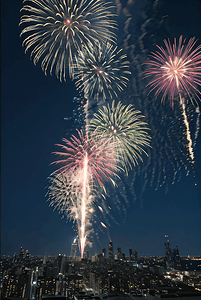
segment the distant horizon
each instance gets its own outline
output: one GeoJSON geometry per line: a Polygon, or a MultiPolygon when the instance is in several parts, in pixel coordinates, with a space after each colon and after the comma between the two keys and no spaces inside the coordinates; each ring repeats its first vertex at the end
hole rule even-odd
{"type": "MultiPolygon", "coordinates": [[[[65,255],[67,257],[72,257],[69,255],[64,254],[66,253],[62,254],[61,253],[57,254],[53,254],[55,255],[47,254],[48,257],[53,257],[61,255],[65,255]]],[[[188,257],[190,256],[190,258],[193,257],[200,257],[201,259],[201,255],[184,255],[180,255],[180,258],[184,257],[188,257]]],[[[145,256],[140,256],[137,258],[143,257],[165,257],[165,255],[163,256],[162,255],[156,256],[152,255],[148,256],[144,255],[145,256]]],[[[43,257],[46,253],[44,254],[31,254],[29,255],[35,256],[39,256],[43,257]]],[[[3,254],[0,256],[3,256],[12,257],[14,254],[18,254],[16,253],[15,253],[12,255],[7,255],[3,254]]],[[[90,255],[90,257],[100,254],[102,253],[100,252],[98,253],[93,254],[95,255],[90,255]]],[[[78,255],[76,255],[76,257],[81,257],[78,255]]],[[[130,257],[126,255],[125,255],[125,257],[130,257]]],[[[82,258],[85,259],[85,258],[86,257],[82,258]]],[[[107,256],[106,257],[107,259],[107,256]]]]}
{"type": "MultiPolygon", "coordinates": [[[[71,256],[64,253],[59,252],[58,254],[48,254],[47,250],[44,254],[32,254],[30,251],[29,253],[30,255],[35,256],[42,256],[42,257],[46,254],[48,256],[52,257],[60,255],[66,255],[66,257],[71,257],[71,256]]],[[[164,257],[167,255],[163,254],[165,255],[138,255],[138,258],[143,257],[164,257]]],[[[201,257],[201,254],[193,255],[189,254],[183,255],[179,254],[181,258],[182,257],[201,257]]],[[[15,255],[19,255],[17,251],[16,251],[12,254],[1,254],[1,256],[11,256],[11,257],[15,255]]],[[[88,248],[90,257],[100,254],[102,254],[102,248],[100,252],[95,252],[94,254],[90,254],[90,248],[89,250],[88,248]]],[[[104,248],[106,249],[106,258],[108,254],[108,248],[104,248]]],[[[129,253],[127,256],[125,252],[120,252],[125,254],[125,257],[129,257],[129,253]]],[[[113,255],[115,256],[117,252],[113,251],[113,255]]],[[[22,247],[25,251],[27,250],[29,251],[29,249],[26,249],[22,247]]],[[[78,256],[77,254],[76,257],[80,257],[80,252],[78,256]]],[[[138,250],[136,249],[131,249],[134,250],[138,250]]],[[[19,251],[21,248],[20,246],[19,251]]],[[[118,247],[122,248],[119,246],[118,246],[118,247]]],[[[180,253],[180,248],[179,251],[180,253]]],[[[84,253],[86,253],[85,251],[84,253]]],[[[129,248],[128,249],[129,251],[129,248]]],[[[172,248],[171,249],[172,251],[172,248]]]]}

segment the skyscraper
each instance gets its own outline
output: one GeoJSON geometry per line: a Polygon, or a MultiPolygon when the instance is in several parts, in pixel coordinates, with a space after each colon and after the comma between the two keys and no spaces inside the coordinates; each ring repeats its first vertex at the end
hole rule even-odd
{"type": "MultiPolygon", "coordinates": [[[[166,259],[166,263],[168,267],[172,268],[174,264],[173,259],[173,257],[169,241],[168,239],[167,242],[164,243],[165,247],[166,259]]],[[[168,237],[167,235],[166,237],[168,237]]]]}
{"type": "Polygon", "coordinates": [[[118,260],[122,258],[121,248],[119,246],[117,249],[117,258],[118,260]]]}
{"type": "Polygon", "coordinates": [[[181,270],[181,261],[179,253],[178,246],[175,246],[177,247],[173,249],[172,257],[174,264],[174,268],[178,270],[181,270]]]}
{"type": "Polygon", "coordinates": [[[71,247],[71,252],[70,256],[73,258],[77,257],[76,256],[77,248],[77,244],[75,243],[73,243],[71,247]]]}
{"type": "Polygon", "coordinates": [[[113,252],[113,243],[111,240],[108,246],[108,258],[112,260],[114,259],[113,252]]]}
{"type": "Polygon", "coordinates": [[[106,249],[104,248],[102,248],[102,256],[105,257],[106,257],[106,249]]]}
{"type": "Polygon", "coordinates": [[[30,258],[29,252],[30,251],[26,250],[25,258],[28,259],[30,258]]]}
{"type": "Polygon", "coordinates": [[[133,259],[136,263],[138,259],[137,250],[134,250],[133,253],[133,259]]]}
{"type": "Polygon", "coordinates": [[[64,264],[66,260],[66,255],[65,254],[63,255],[59,254],[59,256],[57,258],[57,264],[59,272],[59,273],[63,273],[64,268],[64,264]]]}
{"type": "Polygon", "coordinates": [[[23,248],[21,246],[20,251],[20,252],[19,256],[20,260],[24,260],[23,259],[25,255],[25,252],[23,248]]]}
{"type": "Polygon", "coordinates": [[[47,254],[46,252],[43,258],[43,264],[44,266],[47,262],[48,258],[47,259],[47,254]]]}
{"type": "Polygon", "coordinates": [[[129,254],[130,260],[133,260],[132,249],[133,248],[129,248],[129,254]]]}
{"type": "Polygon", "coordinates": [[[170,245],[169,240],[165,243],[164,242],[165,248],[165,250],[167,261],[171,261],[172,253],[170,245]]]}

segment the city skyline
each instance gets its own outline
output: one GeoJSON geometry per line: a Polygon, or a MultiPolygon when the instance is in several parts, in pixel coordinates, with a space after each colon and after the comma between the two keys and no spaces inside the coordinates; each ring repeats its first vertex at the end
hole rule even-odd
{"type": "Polygon", "coordinates": [[[172,251],[168,241],[165,246],[166,250],[166,256],[162,257],[137,257],[136,251],[134,251],[134,258],[129,248],[130,255],[126,257],[121,251],[121,248],[117,247],[117,255],[113,255],[112,243],[110,242],[108,246],[109,254],[105,255],[105,248],[102,249],[103,252],[90,257],[88,251],[84,258],[74,256],[72,250],[72,256],[68,256],[60,254],[55,256],[32,256],[21,247],[18,255],[16,253],[13,257],[3,256],[0,265],[0,294],[3,299],[14,297],[36,299],[40,300],[45,298],[78,299],[97,299],[123,297],[134,299],[139,296],[143,299],[149,298],[158,300],[159,296],[168,298],[190,296],[196,299],[200,297],[201,291],[200,274],[201,264],[200,266],[201,257],[192,258],[181,258],[177,247],[172,251]]]}
{"type": "MultiPolygon", "coordinates": [[[[128,260],[136,262],[142,258],[150,258],[159,257],[166,258],[167,261],[172,259],[172,257],[178,256],[178,257],[190,259],[199,258],[201,261],[201,255],[191,255],[193,256],[188,255],[180,256],[180,250],[177,246],[171,245],[168,234],[165,237],[166,239],[163,245],[164,249],[164,254],[160,256],[155,255],[147,256],[139,256],[137,249],[132,248],[128,248],[124,254],[120,245],[114,245],[112,241],[109,242],[108,245],[98,251],[99,252],[91,253],[90,250],[85,250],[83,259],[87,259],[94,257],[102,255],[103,258],[107,258],[113,260],[128,260]]],[[[36,256],[43,257],[43,261],[47,261],[48,257],[53,257],[62,256],[71,258],[71,260],[77,260],[81,261],[82,259],[80,256],[79,247],[79,242],[74,240],[71,246],[71,249],[69,253],[59,253],[52,255],[46,252],[42,254],[38,255],[31,254],[28,249],[24,249],[22,246],[16,251],[11,255],[4,255],[1,257],[15,257],[28,258],[36,256]]],[[[174,269],[179,269],[182,267],[178,266],[174,269]]],[[[170,265],[170,269],[175,267],[170,265]]]]}
{"type": "MultiPolygon", "coordinates": [[[[66,83],[60,83],[55,76],[45,76],[39,65],[34,66],[30,58],[30,53],[25,54],[20,35],[21,29],[18,25],[20,18],[21,0],[6,0],[1,2],[2,10],[2,41],[1,45],[2,65],[1,77],[2,83],[2,146],[1,155],[2,159],[1,174],[2,189],[1,194],[1,255],[11,255],[22,246],[34,255],[42,255],[46,252],[50,255],[70,253],[73,241],[76,236],[72,223],[68,222],[49,206],[45,196],[48,183],[46,179],[53,170],[50,164],[55,157],[51,153],[56,150],[55,144],[60,142],[66,132],[66,118],[72,117],[74,107],[73,98],[78,95],[73,81],[68,79],[66,83]]],[[[201,187],[201,136],[199,131],[195,153],[194,171],[187,176],[183,168],[179,175],[181,179],[173,184],[164,185],[156,190],[149,185],[142,193],[143,185],[142,178],[137,179],[135,185],[136,199],[130,191],[132,177],[123,177],[122,183],[114,190],[110,186],[107,201],[111,208],[111,217],[108,221],[108,228],[101,227],[101,214],[94,225],[95,230],[93,242],[93,248],[86,247],[92,254],[103,248],[106,248],[111,239],[116,248],[121,247],[122,253],[128,253],[130,247],[137,250],[139,256],[165,256],[164,239],[165,235],[169,235],[170,243],[172,248],[178,246],[181,256],[195,256],[201,254],[201,213],[200,209],[201,187]],[[119,192],[126,188],[126,195],[124,200],[119,192]],[[113,200],[113,195],[117,196],[118,207],[113,200]]],[[[198,26],[200,18],[201,2],[194,0],[192,6],[185,0],[181,8],[179,0],[176,4],[172,0],[169,9],[161,0],[161,15],[169,15],[169,26],[174,29],[175,37],[182,35],[187,38],[195,36],[201,45],[201,37],[198,26]],[[185,23],[189,24],[187,29],[185,23]]],[[[120,31],[127,17],[121,9],[120,31]]],[[[135,24],[136,35],[140,36],[139,26],[135,24]]],[[[163,46],[163,37],[167,38],[165,31],[159,40],[163,46]]],[[[154,28],[150,27],[146,29],[148,33],[154,28]]],[[[133,14],[133,18],[141,18],[133,14]]],[[[143,169],[143,163],[139,166],[143,169]]]]}

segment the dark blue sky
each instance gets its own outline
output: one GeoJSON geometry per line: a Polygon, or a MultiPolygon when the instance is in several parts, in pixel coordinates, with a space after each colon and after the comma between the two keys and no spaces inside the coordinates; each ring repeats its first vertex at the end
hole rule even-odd
{"type": "MultiPolygon", "coordinates": [[[[19,251],[21,246],[29,250],[31,254],[56,254],[61,253],[70,254],[70,246],[75,236],[71,223],[67,223],[57,212],[53,212],[46,202],[45,195],[46,179],[52,170],[49,165],[53,159],[54,144],[59,142],[65,133],[64,117],[71,116],[73,107],[72,99],[76,94],[74,83],[69,80],[65,83],[61,83],[53,76],[45,76],[39,65],[34,66],[28,55],[23,53],[22,40],[19,36],[21,30],[18,25],[20,17],[21,0],[1,0],[1,7],[1,100],[1,127],[2,131],[1,156],[1,245],[2,254],[12,254],[19,251]]],[[[143,195],[143,205],[141,200],[132,201],[132,196],[128,199],[130,203],[126,219],[122,220],[118,213],[113,213],[119,224],[110,221],[110,236],[113,241],[115,250],[119,245],[128,256],[128,248],[138,249],[138,255],[164,255],[164,235],[169,234],[171,247],[178,245],[181,255],[201,255],[201,207],[200,203],[201,195],[201,136],[199,132],[195,154],[195,177],[182,174],[180,182],[169,187],[167,195],[164,187],[156,191],[150,187],[146,189],[143,195]]],[[[175,37],[181,34],[198,37],[201,44],[201,34],[198,25],[201,18],[201,3],[196,0],[189,1],[170,1],[169,14],[171,29],[175,31],[175,37]]],[[[94,246],[89,253],[100,252],[102,247],[107,248],[109,240],[107,236],[99,233],[100,244],[94,238],[94,246]]]]}

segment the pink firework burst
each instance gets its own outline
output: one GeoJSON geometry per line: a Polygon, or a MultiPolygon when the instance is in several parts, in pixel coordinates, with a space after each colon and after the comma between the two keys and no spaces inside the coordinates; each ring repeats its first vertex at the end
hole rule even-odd
{"type": "Polygon", "coordinates": [[[87,224],[89,223],[91,211],[91,206],[93,202],[93,188],[97,183],[104,188],[104,178],[110,179],[114,183],[112,177],[117,176],[115,172],[118,169],[112,152],[113,146],[108,139],[99,141],[92,136],[89,135],[77,130],[78,134],[78,137],[72,135],[71,140],[63,139],[64,145],[58,144],[63,150],[62,152],[53,152],[62,158],[52,163],[57,164],[63,164],[60,168],[55,171],[58,175],[53,181],[53,185],[50,191],[50,199],[55,203],[56,201],[56,206],[67,211],[76,219],[78,231],[80,250],[81,256],[82,258],[87,241],[87,224]],[[64,186],[64,192],[61,197],[57,192],[57,186],[60,186],[60,175],[62,175],[61,182],[62,185],[67,182],[64,186]],[[67,201],[69,197],[71,201],[67,201]]]}
{"type": "Polygon", "coordinates": [[[77,177],[77,186],[82,186],[82,174],[84,167],[86,164],[86,157],[87,159],[87,173],[88,181],[92,183],[95,181],[99,183],[104,188],[103,179],[110,179],[114,183],[112,178],[117,176],[116,171],[118,170],[117,163],[113,155],[112,147],[113,147],[109,141],[105,139],[104,141],[98,141],[94,137],[86,135],[81,131],[77,130],[78,134],[78,137],[72,135],[72,137],[68,140],[64,138],[62,140],[66,145],[58,144],[56,145],[60,147],[65,151],[61,152],[53,152],[58,155],[62,158],[52,163],[53,164],[58,164],[63,165],[53,173],[59,173],[72,174],[74,178],[77,177]]]}
{"type": "Polygon", "coordinates": [[[172,108],[174,105],[174,100],[175,96],[179,94],[180,98],[180,101],[182,101],[181,93],[186,92],[191,100],[196,97],[200,100],[199,94],[201,94],[200,90],[198,88],[201,84],[201,45],[195,47],[196,42],[195,37],[191,38],[185,46],[185,38],[183,42],[181,35],[179,39],[178,45],[175,37],[174,42],[172,46],[169,39],[164,41],[166,48],[165,49],[157,45],[159,51],[153,52],[150,54],[151,58],[146,64],[149,66],[145,72],[145,77],[152,77],[151,81],[146,85],[150,88],[150,92],[155,90],[155,94],[156,98],[162,92],[162,100],[163,102],[168,94],[172,108]]]}

